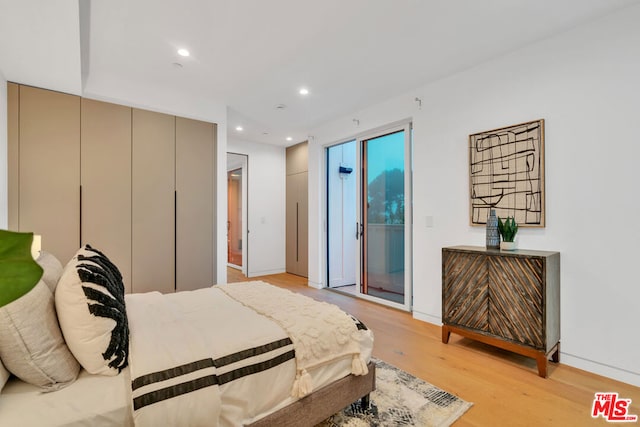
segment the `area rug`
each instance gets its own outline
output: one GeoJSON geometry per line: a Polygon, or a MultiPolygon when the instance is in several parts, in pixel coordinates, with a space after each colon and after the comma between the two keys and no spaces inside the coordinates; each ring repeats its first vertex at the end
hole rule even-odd
{"type": "Polygon", "coordinates": [[[463,400],[381,360],[374,359],[376,366],[376,389],[371,395],[370,408],[363,411],[358,401],[322,423],[316,427],[367,427],[418,426],[422,427],[433,426],[450,426],[470,408],[473,404],[463,400]]]}

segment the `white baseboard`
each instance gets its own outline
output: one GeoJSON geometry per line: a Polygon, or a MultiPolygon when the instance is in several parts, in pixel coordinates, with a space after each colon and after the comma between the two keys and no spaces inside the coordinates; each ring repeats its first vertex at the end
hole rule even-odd
{"type": "MultiPolygon", "coordinates": [[[[577,356],[565,353],[561,351],[560,354],[560,363],[613,379],[619,381],[640,387],[640,374],[616,367],[611,366],[577,356]]],[[[596,390],[599,391],[617,391],[615,390],[596,390]]]]}
{"type": "Polygon", "coordinates": [[[251,278],[252,277],[262,276],[269,275],[285,273],[287,271],[284,269],[275,269],[277,270],[272,270],[252,271],[248,272],[247,277],[251,278]]]}
{"type": "Polygon", "coordinates": [[[435,316],[425,313],[417,311],[414,308],[413,314],[413,318],[429,323],[439,326],[441,326],[442,322],[441,317],[437,316],[435,316]]]}
{"type": "Polygon", "coordinates": [[[308,282],[308,286],[317,289],[323,289],[324,287],[325,286],[321,283],[312,282],[310,279],[308,282]]]}

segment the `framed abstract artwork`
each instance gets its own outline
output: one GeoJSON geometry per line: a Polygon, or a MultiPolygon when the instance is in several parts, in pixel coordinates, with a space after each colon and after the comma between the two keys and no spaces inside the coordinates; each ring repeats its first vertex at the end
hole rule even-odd
{"type": "Polygon", "coordinates": [[[520,227],[545,227],[544,137],[544,119],[533,121],[469,135],[470,210],[470,225],[485,225],[490,209],[495,209],[497,216],[504,218],[513,216],[520,227]]]}

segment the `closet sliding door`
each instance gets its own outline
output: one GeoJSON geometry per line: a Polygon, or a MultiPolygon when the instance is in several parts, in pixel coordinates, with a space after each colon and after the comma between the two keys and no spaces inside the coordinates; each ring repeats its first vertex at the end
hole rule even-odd
{"type": "Polygon", "coordinates": [[[176,291],[191,290],[211,286],[214,282],[214,170],[215,126],[209,123],[177,117],[176,122],[176,291]]]}
{"type": "Polygon", "coordinates": [[[175,117],[168,115],[133,108],[132,127],[132,274],[133,292],[159,291],[163,293],[175,292],[175,117]]]}
{"type": "Polygon", "coordinates": [[[42,243],[43,249],[53,254],[64,264],[73,256],[78,249],[80,236],[80,97],[26,86],[19,86],[19,110],[18,211],[18,230],[43,235],[42,243]]]}
{"type": "Polygon", "coordinates": [[[82,244],[89,244],[102,251],[115,263],[122,274],[126,292],[131,292],[131,125],[132,108],[83,98],[81,102],[81,174],[82,196],[82,215],[81,230],[82,244]]]}

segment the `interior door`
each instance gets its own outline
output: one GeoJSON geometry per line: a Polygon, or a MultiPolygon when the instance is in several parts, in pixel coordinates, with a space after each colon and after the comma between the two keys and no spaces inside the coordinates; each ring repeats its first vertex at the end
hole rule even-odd
{"type": "Polygon", "coordinates": [[[249,159],[247,154],[227,153],[227,220],[227,265],[230,267],[240,269],[246,277],[249,273],[249,249],[250,243],[249,238],[248,219],[249,189],[248,185],[249,179],[249,159]]]}
{"type": "Polygon", "coordinates": [[[228,192],[228,214],[227,231],[228,263],[237,267],[242,267],[243,262],[242,253],[242,185],[243,178],[242,173],[242,168],[238,168],[227,172],[228,192]]]}

